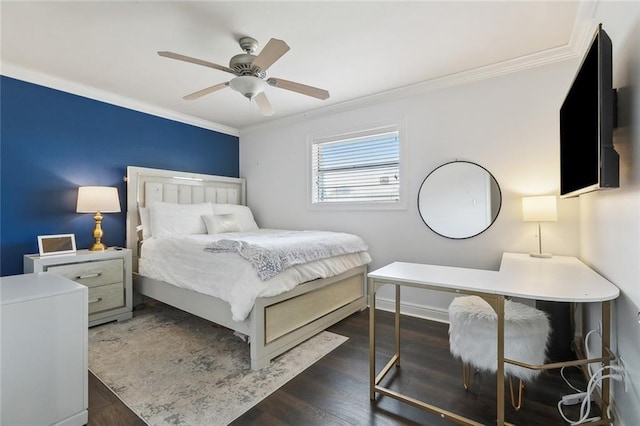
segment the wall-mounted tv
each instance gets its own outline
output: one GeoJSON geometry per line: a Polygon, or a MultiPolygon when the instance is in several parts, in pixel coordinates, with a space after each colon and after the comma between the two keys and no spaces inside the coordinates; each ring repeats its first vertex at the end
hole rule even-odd
{"type": "Polygon", "coordinates": [[[615,126],[616,93],[612,86],[612,42],[600,24],[560,110],[560,195],[565,198],[604,188],[615,188],[619,186],[619,157],[613,146],[613,130],[615,126]]]}

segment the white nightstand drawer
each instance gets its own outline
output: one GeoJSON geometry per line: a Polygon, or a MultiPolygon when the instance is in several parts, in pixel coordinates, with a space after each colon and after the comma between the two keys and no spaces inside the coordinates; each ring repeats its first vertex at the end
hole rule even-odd
{"type": "Polygon", "coordinates": [[[88,305],[88,327],[116,320],[121,321],[132,318],[132,263],[131,250],[125,249],[110,248],[102,251],[79,250],[74,254],[55,256],[24,255],[23,260],[24,273],[44,272],[48,271],[80,283],[89,288],[88,293],[89,300],[93,302],[88,305]]]}
{"type": "Polygon", "coordinates": [[[89,287],[101,286],[106,284],[117,283],[122,283],[123,279],[123,259],[106,260],[53,266],[48,266],[47,271],[56,273],[74,281],[78,282],[89,287]]]}
{"type": "Polygon", "coordinates": [[[89,308],[89,314],[91,314],[123,306],[125,305],[123,282],[112,284],[102,286],[89,288],[88,304],[89,308]]]}

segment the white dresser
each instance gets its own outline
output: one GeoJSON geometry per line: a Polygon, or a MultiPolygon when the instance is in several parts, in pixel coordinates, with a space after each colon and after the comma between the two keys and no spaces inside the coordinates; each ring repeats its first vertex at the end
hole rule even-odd
{"type": "Polygon", "coordinates": [[[85,425],[88,421],[88,315],[87,308],[88,288],[51,272],[0,277],[0,342],[0,424],[13,426],[26,425],[85,425]]]}
{"type": "Polygon", "coordinates": [[[110,249],[103,251],[78,250],[75,254],[56,256],[24,255],[24,273],[49,271],[60,275],[89,287],[88,305],[89,327],[110,321],[131,319],[132,315],[132,290],[131,249],[110,249]]]}

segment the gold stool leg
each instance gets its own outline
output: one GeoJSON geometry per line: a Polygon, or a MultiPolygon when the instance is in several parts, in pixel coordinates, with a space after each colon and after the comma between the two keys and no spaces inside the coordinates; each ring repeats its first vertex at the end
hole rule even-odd
{"type": "Polygon", "coordinates": [[[513,380],[512,376],[509,376],[509,381],[511,400],[512,405],[517,412],[521,407],[522,405],[522,396],[524,385],[524,384],[523,380],[519,379],[518,390],[518,401],[516,405],[514,394],[513,385],[513,380]]]}
{"type": "Polygon", "coordinates": [[[467,390],[469,389],[470,377],[470,371],[471,369],[469,364],[465,363],[463,363],[463,385],[466,391],[467,390]]]}

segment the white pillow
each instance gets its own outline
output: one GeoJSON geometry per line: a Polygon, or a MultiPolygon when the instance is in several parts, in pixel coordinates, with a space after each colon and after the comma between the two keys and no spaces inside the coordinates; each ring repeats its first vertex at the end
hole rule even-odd
{"type": "Polygon", "coordinates": [[[142,236],[143,240],[152,237],[151,228],[150,209],[147,207],[139,207],[140,224],[142,231],[142,236]]]}
{"type": "Polygon", "coordinates": [[[213,204],[212,206],[214,215],[230,214],[234,214],[236,217],[240,227],[240,231],[243,232],[259,229],[255,221],[252,213],[249,207],[243,205],[227,204],[213,204]]]}
{"type": "Polygon", "coordinates": [[[151,205],[150,210],[151,233],[153,237],[157,238],[181,235],[203,234],[207,233],[206,225],[202,219],[202,215],[208,215],[212,214],[212,203],[188,204],[180,204],[156,202],[151,205]]]}
{"type": "Polygon", "coordinates": [[[231,213],[230,214],[210,215],[206,215],[202,216],[206,226],[208,234],[214,234],[230,232],[237,232],[241,231],[240,225],[235,214],[231,213]]]}

